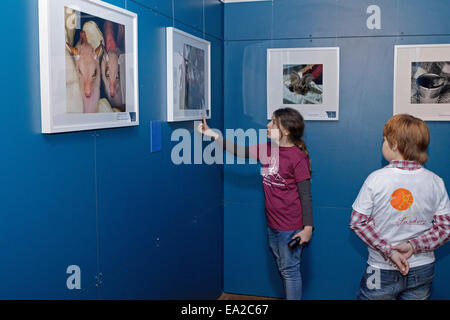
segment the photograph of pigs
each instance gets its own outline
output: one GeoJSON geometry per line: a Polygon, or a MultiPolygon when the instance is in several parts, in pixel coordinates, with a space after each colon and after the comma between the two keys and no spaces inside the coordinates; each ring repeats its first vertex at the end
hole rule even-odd
{"type": "Polygon", "coordinates": [[[126,112],[125,53],[125,26],[117,23],[65,7],[65,30],[66,36],[65,40],[66,62],[66,113],[93,113],[126,112]]]}

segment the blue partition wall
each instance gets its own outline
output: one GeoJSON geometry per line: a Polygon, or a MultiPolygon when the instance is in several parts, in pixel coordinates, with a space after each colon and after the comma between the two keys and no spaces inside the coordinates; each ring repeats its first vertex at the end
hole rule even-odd
{"type": "Polygon", "coordinates": [[[223,4],[217,0],[111,0],[107,2],[138,13],[140,126],[135,127],[46,135],[40,133],[40,94],[38,0],[10,0],[2,2],[1,29],[8,33],[1,51],[3,66],[1,81],[4,108],[3,117],[0,169],[1,178],[0,209],[2,220],[0,227],[0,299],[177,299],[196,298],[215,299],[223,290],[223,168],[218,165],[174,165],[171,160],[171,149],[178,142],[171,142],[171,134],[178,127],[193,131],[193,122],[162,123],[162,150],[155,153],[150,152],[150,121],[165,120],[166,96],[166,80],[165,27],[173,26],[211,42],[212,94],[213,114],[211,124],[220,129],[223,125],[223,4]],[[78,265],[81,270],[81,290],[67,290],[68,265],[78,265]]]}
{"type": "MultiPolygon", "coordinates": [[[[304,250],[302,264],[305,299],[354,299],[364,270],[367,257],[367,247],[349,229],[351,206],[368,174],[386,164],[382,157],[381,150],[383,125],[393,113],[393,89],[394,45],[450,43],[450,7],[447,0],[433,0],[426,2],[415,0],[276,0],[270,1],[225,4],[225,23],[224,69],[224,128],[264,128],[266,124],[266,48],[317,47],[340,47],[340,121],[307,121],[305,138],[312,160],[312,189],[315,229],[312,242],[304,250]],[[369,30],[365,23],[369,16],[366,12],[369,5],[378,5],[381,10],[381,30],[369,30]]],[[[283,297],[282,284],[267,242],[262,185],[258,167],[254,165],[226,165],[224,171],[224,292],[283,297]]],[[[430,159],[425,166],[441,176],[450,188],[450,122],[427,122],[431,132],[430,159]]],[[[436,251],[437,263],[432,299],[449,299],[450,273],[450,244],[436,251]]]]}

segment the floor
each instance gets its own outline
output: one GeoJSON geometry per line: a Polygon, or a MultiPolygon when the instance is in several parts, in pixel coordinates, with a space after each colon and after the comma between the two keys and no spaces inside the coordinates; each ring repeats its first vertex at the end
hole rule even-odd
{"type": "Polygon", "coordinates": [[[224,293],[217,299],[220,300],[282,300],[278,298],[267,297],[255,296],[236,294],[224,293]]]}

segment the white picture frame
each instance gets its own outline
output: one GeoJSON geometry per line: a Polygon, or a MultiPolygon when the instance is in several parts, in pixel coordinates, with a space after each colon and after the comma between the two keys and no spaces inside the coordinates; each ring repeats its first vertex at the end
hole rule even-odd
{"type": "Polygon", "coordinates": [[[394,51],[394,90],[393,115],[407,113],[426,121],[450,121],[450,44],[427,44],[425,45],[396,45],[394,51]]]}
{"type": "Polygon", "coordinates": [[[39,41],[40,53],[41,117],[42,133],[56,133],[139,125],[138,64],[138,53],[137,14],[99,0],[39,0],[39,41]]]}
{"type": "Polygon", "coordinates": [[[166,30],[167,82],[167,122],[199,120],[204,116],[209,120],[211,117],[211,91],[210,42],[169,26],[166,30]]]}
{"type": "Polygon", "coordinates": [[[339,120],[339,47],[315,47],[311,48],[271,48],[267,49],[267,119],[270,120],[274,111],[283,107],[290,107],[299,111],[305,120],[339,120]]]}

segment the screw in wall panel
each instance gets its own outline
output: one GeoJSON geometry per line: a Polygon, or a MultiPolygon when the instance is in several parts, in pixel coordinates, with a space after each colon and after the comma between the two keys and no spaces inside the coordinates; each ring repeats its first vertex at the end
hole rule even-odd
{"type": "Polygon", "coordinates": [[[96,287],[100,287],[103,282],[103,274],[101,272],[96,276],[95,277],[95,281],[96,281],[95,285],[96,287]]]}

